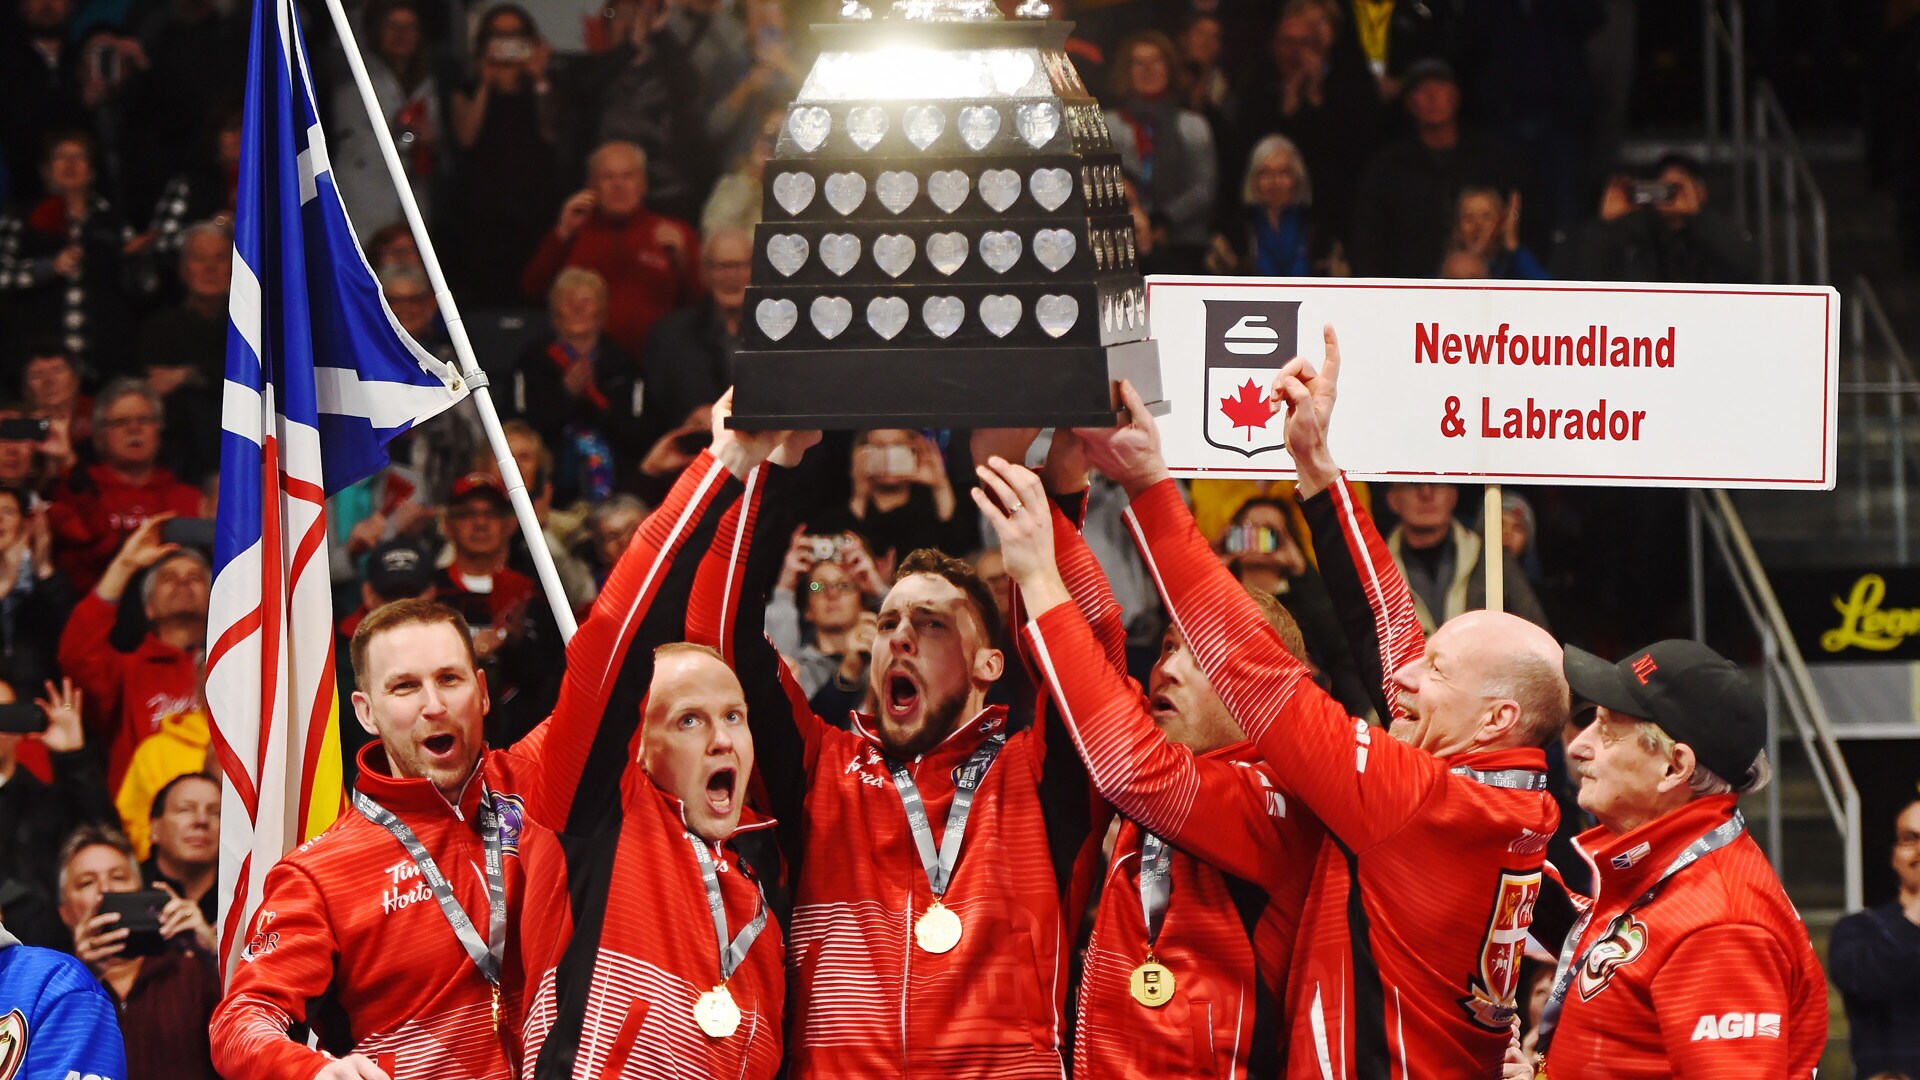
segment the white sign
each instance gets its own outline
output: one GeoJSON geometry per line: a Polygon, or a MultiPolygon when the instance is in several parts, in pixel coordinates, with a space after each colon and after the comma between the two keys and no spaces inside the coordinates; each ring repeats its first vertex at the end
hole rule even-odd
{"type": "Polygon", "coordinates": [[[1498,483],[1830,490],[1835,482],[1839,302],[1831,287],[1153,277],[1146,284],[1152,337],[1159,342],[1164,393],[1173,411],[1160,422],[1166,458],[1176,475],[1283,479],[1294,472],[1282,442],[1282,417],[1267,417],[1262,402],[1275,371],[1296,354],[1319,366],[1324,357],[1323,324],[1334,325],[1343,359],[1331,440],[1334,456],[1353,477],[1368,479],[1447,479],[1498,483]]]}

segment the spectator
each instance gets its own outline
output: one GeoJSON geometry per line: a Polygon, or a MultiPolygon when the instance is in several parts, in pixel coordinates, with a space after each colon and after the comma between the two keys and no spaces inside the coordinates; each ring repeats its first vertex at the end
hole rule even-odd
{"type": "Polygon", "coordinates": [[[1460,193],[1468,187],[1489,186],[1504,192],[1519,187],[1518,178],[1503,148],[1460,124],[1458,113],[1460,96],[1451,67],[1438,60],[1415,65],[1406,75],[1402,101],[1415,126],[1412,134],[1382,148],[1370,159],[1361,178],[1354,213],[1350,250],[1354,272],[1360,276],[1431,277],[1442,261],[1455,220],[1460,193]]]}
{"type": "MultiPolygon", "coordinates": [[[[200,671],[192,707],[164,717],[158,730],[141,742],[134,751],[115,798],[120,823],[138,859],[146,860],[155,841],[150,824],[158,816],[154,810],[156,800],[178,777],[205,772],[210,764],[210,725],[205,701],[204,670],[200,671]]],[[[199,900],[198,891],[191,898],[199,900]]]]}
{"type": "MultiPolygon", "coordinates": [[[[1386,503],[1400,519],[1385,541],[1408,581],[1422,625],[1429,630],[1464,612],[1485,609],[1485,546],[1480,535],[1453,518],[1459,491],[1450,484],[1412,483],[1395,485],[1387,491],[1386,503]]],[[[1504,561],[1504,610],[1546,628],[1546,615],[1514,558],[1501,548],[1504,561]]]]}
{"type": "Polygon", "coordinates": [[[118,913],[99,913],[100,902],[106,893],[138,891],[142,886],[141,870],[124,836],[89,825],[69,836],[59,855],[61,917],[72,931],[74,952],[114,999],[129,1062],[139,1070],[128,1074],[128,1080],[219,1079],[211,1063],[209,1032],[212,1012],[220,997],[220,984],[210,945],[214,935],[195,903],[174,896],[160,912],[161,936],[167,947],[157,956],[126,955],[128,931],[114,928],[118,913]]]}
{"type": "Polygon", "coordinates": [[[1372,690],[1361,679],[1359,669],[1326,585],[1297,542],[1291,512],[1287,505],[1272,497],[1257,496],[1245,501],[1213,544],[1222,561],[1242,584],[1279,599],[1297,624],[1305,643],[1303,652],[1319,683],[1355,716],[1368,716],[1372,708],[1372,690]]]}
{"type": "Polygon", "coordinates": [[[108,791],[118,791],[135,747],[160,729],[166,717],[192,709],[196,696],[198,657],[205,641],[210,581],[208,562],[198,552],[162,541],[162,528],[172,513],[149,518],[130,534],[93,589],[77,603],[61,635],[57,658],[61,667],[85,693],[89,706],[87,719],[93,735],[108,746],[108,791]],[[139,596],[150,627],[135,650],[123,653],[113,645],[112,635],[122,595],[136,573],[145,570],[139,596]]]}
{"type": "MultiPolygon", "coordinates": [[[[46,683],[47,698],[36,701],[48,718],[48,728],[37,738],[0,732],[0,905],[9,931],[27,944],[66,950],[73,940],[59,918],[60,895],[55,874],[60,840],[82,825],[111,825],[115,820],[98,756],[86,749],[81,713],[83,695],[67,681],[59,687],[46,683]],[[41,779],[22,765],[20,753],[37,742],[50,761],[50,781],[41,779]]],[[[12,685],[0,681],[0,703],[10,705],[18,701],[12,685]]]]}
{"type": "MultiPolygon", "coordinates": [[[[667,5],[661,0],[620,0],[612,5],[611,35],[615,48],[582,62],[576,84],[575,112],[585,124],[575,145],[627,144],[642,152],[638,165],[643,197],[662,214],[687,220],[697,213],[707,183],[702,116],[696,115],[697,77],[664,28],[667,5]]],[[[532,296],[545,292],[543,284],[524,286],[532,296]]]]}
{"type": "MultiPolygon", "coordinates": [[[[784,5],[776,0],[750,0],[746,5],[746,37],[751,49],[751,66],[727,87],[710,87],[725,92],[704,115],[708,140],[712,147],[713,161],[727,161],[752,155],[752,144],[765,138],[766,117],[775,112],[783,115],[804,74],[790,52],[784,5]],[[761,126],[755,129],[756,117],[761,126]]],[[[735,220],[723,223],[749,227],[754,223],[735,220]]],[[[703,215],[702,231],[710,231],[713,226],[703,215]]]]}
{"type": "Polygon", "coordinates": [[[435,510],[420,474],[404,466],[391,465],[335,494],[328,502],[330,576],[336,585],[357,586],[361,576],[359,560],[375,546],[394,539],[404,539],[424,551],[428,543],[426,536],[434,522],[435,510]]]}
{"type": "Polygon", "coordinates": [[[1598,218],[1573,229],[1556,254],[1555,270],[1558,277],[1576,280],[1680,282],[1751,282],[1758,276],[1758,257],[1752,241],[1733,220],[1708,206],[1708,190],[1700,164],[1691,158],[1673,153],[1662,159],[1653,172],[1654,180],[1637,182],[1629,176],[1615,175],[1605,188],[1598,218]]]}
{"type": "Polygon", "coordinates": [[[41,447],[49,481],[63,477],[74,462],[76,448],[92,444],[94,399],[81,391],[81,380],[76,362],[57,340],[50,339],[29,350],[22,375],[22,395],[29,412],[50,421],[49,442],[41,447]]]}
{"type": "Polygon", "coordinates": [[[0,216],[0,295],[9,297],[16,328],[30,333],[59,335],[65,348],[97,372],[115,374],[126,370],[130,310],[127,295],[151,292],[156,283],[143,264],[128,259],[147,245],[97,190],[94,138],[74,129],[49,135],[40,166],[47,197],[19,211],[0,216]]]}
{"type": "Polygon", "coordinates": [[[192,163],[168,181],[157,202],[147,229],[153,236],[153,252],[169,259],[178,255],[188,227],[193,222],[217,221],[231,228],[237,201],[237,188],[242,138],[243,109],[237,102],[218,109],[209,133],[198,141],[212,143],[203,160],[192,163]]]}
{"type": "Polygon", "coordinates": [[[162,786],[149,805],[152,856],[141,864],[143,878],[149,887],[161,888],[198,906],[209,935],[201,943],[210,954],[217,948],[210,931],[217,918],[218,894],[216,889],[221,811],[221,783],[210,774],[197,770],[180,774],[162,786]]]}
{"type": "Polygon", "coordinates": [[[1428,3],[1423,0],[1351,0],[1340,5],[1354,26],[1354,33],[1342,41],[1342,47],[1361,59],[1377,81],[1382,98],[1389,101],[1408,93],[1418,78],[1416,69],[1422,61],[1448,56],[1453,52],[1455,6],[1428,3]]]}
{"type": "MultiPolygon", "coordinates": [[[[430,184],[442,146],[440,95],[422,39],[420,14],[411,0],[373,0],[366,7],[361,27],[364,59],[383,122],[388,125],[422,216],[431,213],[430,184]]],[[[360,223],[359,236],[369,239],[380,224],[403,218],[399,198],[357,87],[349,79],[337,88],[333,100],[330,146],[335,182],[350,218],[360,223]]]]}
{"type": "Polygon", "coordinates": [[[1209,269],[1215,273],[1302,277],[1335,269],[1338,256],[1311,216],[1313,193],[1311,182],[1297,147],[1286,136],[1275,134],[1263,138],[1253,149],[1239,198],[1245,208],[1244,227],[1241,237],[1215,236],[1209,269]]]}
{"type": "Polygon", "coordinates": [[[16,0],[17,24],[0,37],[0,150],[5,156],[0,162],[18,200],[29,203],[47,193],[37,170],[48,133],[85,122],[72,73],[79,63],[79,45],[70,32],[72,0],[16,0]]]}
{"type": "Polygon", "coordinates": [[[144,383],[122,378],[109,384],[94,402],[92,429],[98,463],[73,469],[55,491],[50,512],[56,562],[76,590],[92,589],[116,551],[142,523],[159,514],[197,517],[202,503],[200,492],[158,464],[165,414],[160,397],[144,383]]]}
{"type": "Polygon", "coordinates": [[[1547,280],[1551,276],[1522,241],[1520,231],[1520,195],[1517,191],[1506,197],[1489,187],[1476,186],[1463,189],[1458,199],[1456,220],[1449,255],[1462,252],[1478,257],[1487,269],[1481,277],[1509,280],[1547,280]]]}
{"type": "MultiPolygon", "coordinates": [[[[1334,238],[1349,239],[1354,193],[1368,158],[1378,145],[1383,111],[1377,85],[1356,51],[1336,48],[1341,32],[1328,5],[1318,0],[1290,0],[1277,20],[1270,41],[1271,70],[1243,97],[1241,129],[1246,139],[1267,132],[1283,133],[1295,142],[1302,160],[1319,180],[1317,210],[1321,222],[1334,238]]],[[[1240,141],[1231,161],[1251,159],[1247,141],[1240,141]]]]}
{"type": "MultiPolygon", "coordinates": [[[[72,454],[65,438],[65,424],[56,429],[48,420],[45,432],[38,440],[25,436],[0,437],[0,487],[14,488],[26,494],[29,503],[36,503],[41,495],[50,491],[53,483],[71,462],[72,454]]],[[[16,402],[0,402],[0,424],[13,420],[31,419],[25,407],[16,402]]],[[[0,428],[0,436],[6,435],[5,429],[0,428]]]]}
{"type": "Polygon", "coordinates": [[[1538,550],[1538,529],[1537,516],[1531,502],[1518,492],[1509,491],[1502,493],[1502,505],[1500,543],[1511,557],[1519,563],[1528,580],[1537,590],[1543,581],[1543,571],[1538,550]]]}
{"type": "Polygon", "coordinates": [[[899,559],[923,547],[962,552],[973,548],[963,520],[956,525],[956,497],[939,449],[924,433],[902,429],[874,429],[855,436],[851,470],[852,494],[848,504],[818,508],[807,518],[808,531],[819,536],[849,531],[860,536],[873,556],[882,580],[889,580],[899,559]]]}
{"type": "Polygon", "coordinates": [[[1120,59],[1113,71],[1112,93],[1115,106],[1106,111],[1106,121],[1124,168],[1140,178],[1149,214],[1166,225],[1167,236],[1161,252],[1163,264],[1173,271],[1201,272],[1209,241],[1218,178],[1213,133],[1202,116],[1185,107],[1185,74],[1173,43],[1162,33],[1151,31],[1131,35],[1117,52],[1120,59]]]}
{"type": "Polygon", "coordinates": [[[642,383],[636,358],[606,338],[607,288],[605,280],[593,270],[571,267],[560,272],[548,294],[552,339],[530,344],[516,362],[513,393],[522,417],[552,453],[557,468],[552,477],[558,497],[565,506],[579,499],[600,502],[613,493],[619,467],[632,468],[647,446],[638,435],[648,385],[642,383]]]}
{"type": "Polygon", "coordinates": [[[26,944],[6,926],[0,926],[0,998],[18,1010],[23,1037],[12,1043],[10,1064],[23,1078],[73,1076],[120,1077],[125,1075],[125,1055],[113,1001],[81,962],[55,948],[26,944]]]}
{"type": "Polygon", "coordinates": [[[1829,975],[1841,993],[1846,1009],[1854,1075],[1861,1078],[1889,1074],[1920,1077],[1920,802],[1909,802],[1897,815],[1891,861],[1900,886],[1896,898],[1886,904],[1845,917],[1833,927],[1828,955],[1829,975]]]}
{"type": "MultiPolygon", "coordinates": [[[[584,513],[562,515],[570,523],[564,526],[554,512],[553,455],[534,430],[522,420],[511,420],[503,424],[503,431],[534,508],[544,541],[552,558],[569,606],[578,613],[589,607],[597,591],[591,569],[572,554],[562,537],[586,517],[584,513]]],[[[537,581],[538,574],[522,534],[514,544],[508,565],[537,581]]],[[[611,495],[601,493],[593,501],[598,505],[611,495]]]]}
{"type": "Polygon", "coordinates": [[[377,274],[395,265],[408,266],[425,274],[425,267],[410,228],[405,221],[394,221],[377,229],[364,245],[369,263],[377,274]]]}
{"type": "MultiPolygon", "coordinates": [[[[424,501],[438,503],[458,478],[481,466],[487,457],[487,440],[476,404],[468,397],[448,409],[432,423],[415,426],[391,443],[390,458],[407,466],[424,481],[424,501]]],[[[458,367],[440,318],[429,281],[423,271],[398,262],[380,272],[383,294],[402,328],[424,348],[458,367]]]]}
{"type": "MultiPolygon", "coordinates": [[[[32,495],[18,487],[0,486],[0,669],[11,682],[30,688],[59,677],[50,629],[64,626],[75,604],[74,591],[56,569],[52,560],[50,530],[44,508],[37,512],[32,508],[32,495]]],[[[0,443],[0,448],[22,444],[0,443]]]]}
{"type": "Polygon", "coordinates": [[[592,557],[592,571],[596,590],[602,586],[620,556],[626,549],[647,512],[646,505],[633,495],[619,494],[592,509],[585,524],[592,557]]]}
{"type": "Polygon", "coordinates": [[[1012,592],[1012,581],[1006,570],[1004,556],[997,547],[989,547],[976,552],[969,560],[973,565],[975,573],[994,596],[998,613],[1003,617],[1011,610],[1012,592]]]}
{"type": "Polygon", "coordinates": [[[641,443],[648,450],[639,460],[638,492],[659,498],[680,470],[705,446],[711,430],[705,411],[733,382],[733,357],[739,343],[741,317],[752,264],[752,237],[743,230],[723,229],[708,235],[701,252],[708,292],[704,302],[666,316],[659,323],[641,363],[647,393],[641,443]]]}
{"type": "Polygon", "coordinates": [[[451,95],[451,115],[456,154],[450,211],[459,228],[451,236],[457,256],[450,264],[463,302],[477,306],[510,306],[520,302],[518,272],[534,254],[546,225],[546,217],[561,195],[558,167],[559,101],[548,76],[550,51],[527,12],[513,3],[491,5],[481,16],[472,51],[478,75],[451,95]]]}
{"type": "MultiPolygon", "coordinates": [[[[658,39],[661,47],[676,51],[691,77],[692,116],[705,136],[701,141],[703,161],[717,160],[727,148],[723,139],[729,125],[724,125],[721,132],[712,132],[707,123],[712,114],[748,77],[755,64],[753,44],[745,27],[731,9],[735,5],[717,0],[682,0],[668,7],[658,39]]],[[[780,70],[774,69],[758,78],[765,82],[780,70]]],[[[788,90],[795,84],[781,84],[788,90]]]]}
{"type": "Polygon", "coordinates": [[[475,656],[485,674],[494,709],[487,716],[490,746],[508,746],[546,717],[557,695],[564,652],[548,604],[536,581],[507,566],[516,524],[505,490],[493,474],[474,472],[455,483],[447,509],[445,531],[453,558],[435,578],[435,598],[463,615],[472,629],[475,656]]]}
{"type": "Polygon", "coordinates": [[[139,362],[146,370],[147,385],[160,397],[174,421],[163,429],[161,459],[183,481],[195,483],[219,467],[221,421],[219,388],[224,384],[228,301],[233,254],[231,233],[224,224],[203,221],[185,231],[180,245],[179,274],[185,296],[184,303],[155,313],[140,327],[139,362]]]}
{"type": "Polygon", "coordinates": [[[786,112],[784,106],[765,113],[760,127],[730,172],[722,176],[715,185],[701,212],[701,229],[708,242],[722,229],[736,229],[750,232],[763,218],[764,169],[775,149],[786,112]]]}
{"type": "Polygon", "coordinates": [[[697,262],[698,236],[687,223],[654,212],[642,206],[648,192],[647,153],[631,143],[610,142],[595,152],[589,163],[588,188],[570,197],[524,272],[522,286],[528,296],[545,296],[564,267],[577,266],[595,270],[607,281],[609,296],[606,335],[630,354],[639,355],[654,324],[675,307],[694,301],[703,292],[697,262]]]}
{"type": "Polygon", "coordinates": [[[1185,102],[1187,108],[1205,118],[1213,131],[1220,132],[1232,130],[1237,118],[1237,97],[1223,66],[1223,33],[1220,19],[1213,14],[1197,12],[1187,16],[1178,40],[1187,87],[1185,102]]]}
{"type": "Polygon", "coordinates": [[[796,680],[810,699],[832,682],[846,694],[863,694],[866,662],[877,622],[871,609],[888,589],[859,538],[850,534],[829,537],[796,533],[768,602],[766,613],[767,635],[776,648],[794,666],[796,680]]]}

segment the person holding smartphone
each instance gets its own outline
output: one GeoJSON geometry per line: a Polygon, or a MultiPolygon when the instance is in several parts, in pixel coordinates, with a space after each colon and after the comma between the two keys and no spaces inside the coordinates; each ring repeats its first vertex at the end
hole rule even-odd
{"type": "Polygon", "coordinates": [[[851,471],[852,496],[843,509],[834,506],[808,515],[808,531],[816,536],[850,532],[861,537],[880,571],[881,580],[889,580],[897,560],[920,548],[934,548],[950,554],[964,554],[976,547],[966,521],[956,517],[957,501],[940,449],[924,433],[902,429],[875,429],[855,435],[851,471]]]}
{"type": "Polygon", "coordinates": [[[204,944],[213,936],[196,904],[165,889],[146,890],[130,845],[118,831],[86,825],[66,840],[59,859],[61,917],[73,932],[73,951],[115,1001],[128,1060],[141,1063],[144,1077],[217,1080],[210,1053],[209,1026],[221,989],[213,952],[204,944]]]}

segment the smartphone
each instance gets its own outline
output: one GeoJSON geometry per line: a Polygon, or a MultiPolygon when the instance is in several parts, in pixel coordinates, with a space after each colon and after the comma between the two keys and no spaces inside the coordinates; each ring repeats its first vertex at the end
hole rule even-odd
{"type": "Polygon", "coordinates": [[[140,890],[131,892],[109,892],[102,895],[97,914],[116,912],[120,915],[119,922],[109,929],[125,928],[131,930],[125,941],[122,955],[132,957],[158,956],[167,952],[167,943],[160,933],[161,912],[170,900],[168,894],[159,890],[140,890]]]}
{"type": "Polygon", "coordinates": [[[1635,181],[1631,186],[1629,198],[1632,205],[1641,206],[1663,204],[1671,201],[1677,192],[1675,184],[1659,181],[1635,181]]]}
{"type": "Polygon", "coordinates": [[[44,732],[48,726],[48,719],[41,706],[28,702],[0,703],[0,733],[29,734],[44,732]]]}
{"type": "Polygon", "coordinates": [[[869,476],[882,477],[904,477],[913,475],[917,467],[917,459],[913,449],[906,446],[867,447],[867,470],[869,476]]]}
{"type": "Polygon", "coordinates": [[[1281,550],[1281,538],[1278,531],[1269,527],[1245,524],[1231,528],[1226,538],[1225,550],[1230,554],[1271,553],[1281,550]]]}
{"type": "Polygon", "coordinates": [[[211,549],[215,543],[215,520],[210,518],[173,518],[164,523],[162,531],[163,542],[190,547],[211,549]]]}
{"type": "Polygon", "coordinates": [[[92,52],[92,62],[100,79],[111,87],[119,82],[119,63],[120,55],[115,46],[109,43],[96,45],[92,52]]]}
{"type": "Polygon", "coordinates": [[[0,420],[0,441],[19,441],[37,443],[44,441],[50,429],[50,422],[47,418],[25,417],[11,417],[0,420]]]}
{"type": "Polygon", "coordinates": [[[534,52],[531,40],[520,36],[503,36],[490,40],[488,47],[488,58],[493,61],[507,63],[524,63],[532,58],[534,52]]]}

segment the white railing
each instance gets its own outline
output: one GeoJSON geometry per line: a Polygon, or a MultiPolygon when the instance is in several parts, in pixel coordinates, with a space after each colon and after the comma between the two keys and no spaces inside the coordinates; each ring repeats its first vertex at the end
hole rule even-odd
{"type": "Polygon", "coordinates": [[[1703,97],[1707,164],[1730,162],[1734,173],[1733,202],[1735,219],[1748,225],[1747,203],[1749,186],[1744,177],[1749,163],[1747,130],[1748,106],[1744,36],[1744,10],[1741,0],[1703,0],[1703,97]],[[1723,117],[1730,121],[1727,131],[1722,128],[1723,117]]]}
{"type": "Polygon", "coordinates": [[[1894,330],[1874,287],[1863,274],[1854,279],[1851,301],[1847,306],[1849,334],[1848,366],[1851,373],[1839,388],[1850,409],[1857,440],[1853,450],[1854,494],[1858,522],[1863,532],[1874,529],[1874,462],[1879,458],[1868,439],[1869,425],[1876,407],[1885,415],[1888,508],[1896,562],[1904,566],[1909,561],[1910,549],[1907,479],[1911,461],[1905,421],[1909,395],[1920,395],[1920,377],[1894,330]]]}
{"type": "MultiPolygon", "coordinates": [[[[1770,83],[1759,81],[1752,90],[1752,139],[1746,154],[1755,196],[1753,228],[1760,250],[1762,279],[1770,282],[1830,284],[1827,204],[1808,160],[1770,83]],[[1775,214],[1776,196],[1778,201],[1778,221],[1775,214]]],[[[1747,184],[1739,182],[1740,170],[1736,165],[1736,194],[1744,192],[1747,184]]],[[[1744,203],[1736,198],[1737,211],[1744,203]]]]}

